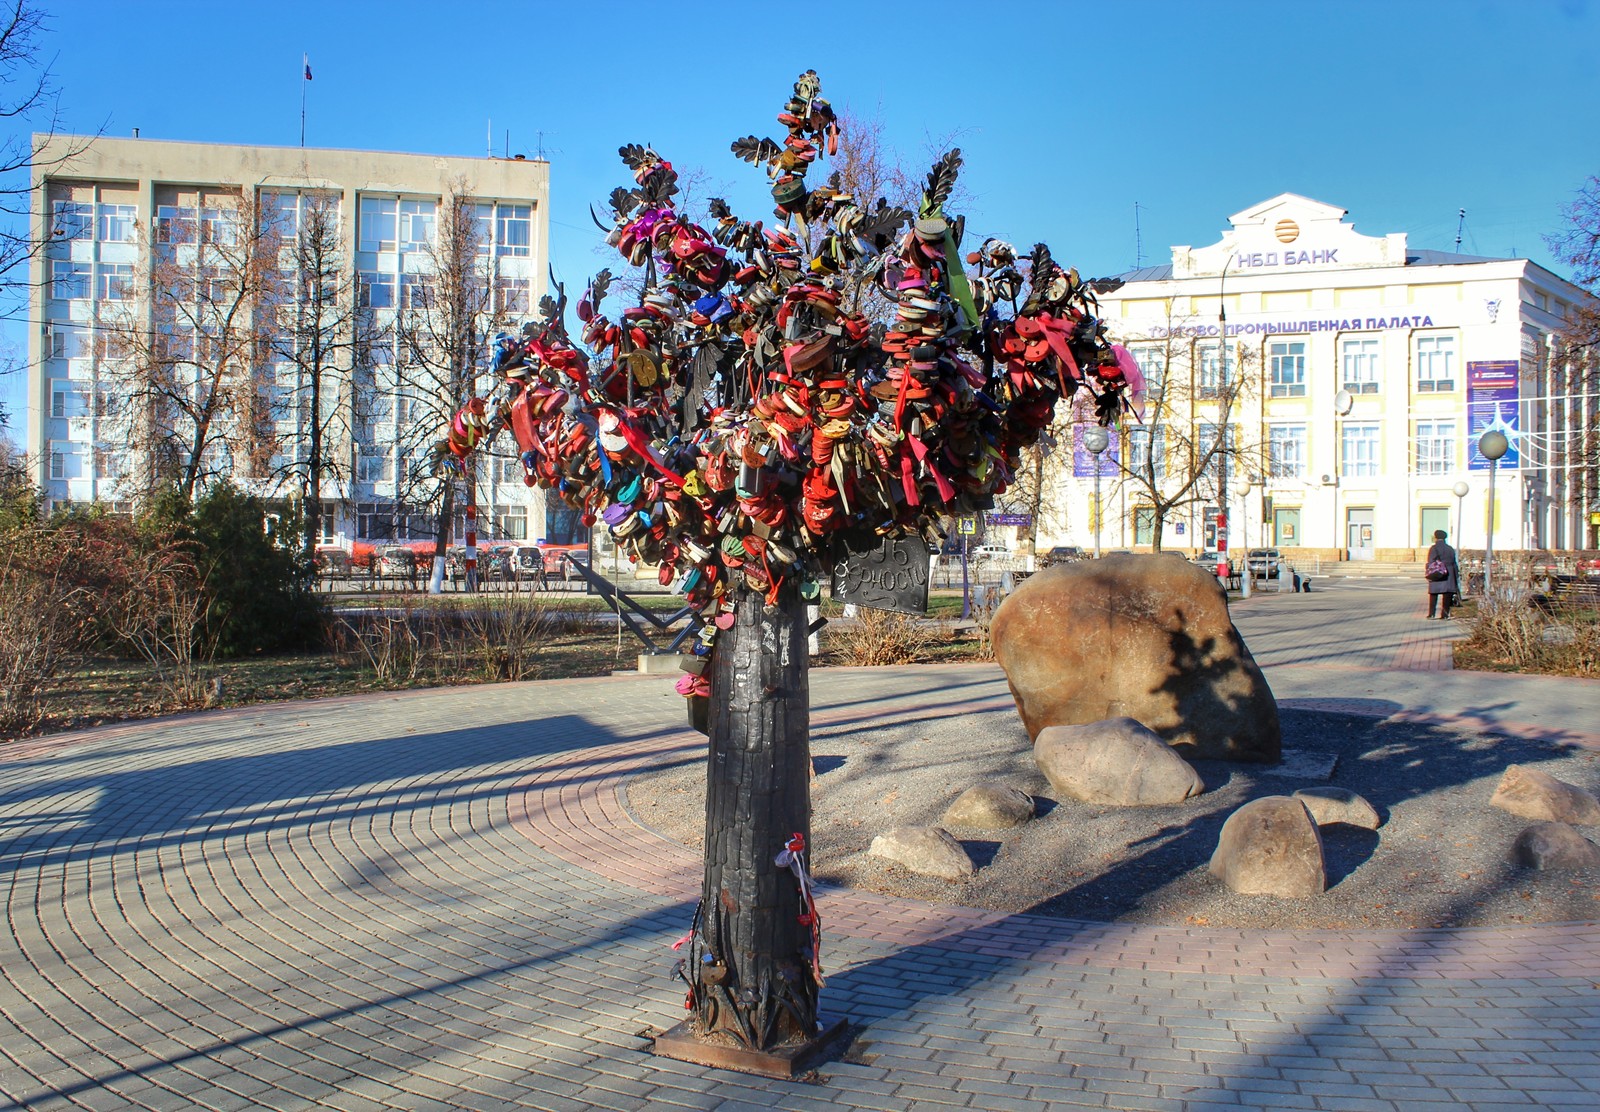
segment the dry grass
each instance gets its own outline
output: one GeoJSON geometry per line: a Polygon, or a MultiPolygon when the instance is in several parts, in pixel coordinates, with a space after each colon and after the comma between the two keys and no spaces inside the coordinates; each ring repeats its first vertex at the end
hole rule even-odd
{"type": "Polygon", "coordinates": [[[1455,663],[1458,668],[1590,677],[1600,676],[1600,611],[1588,606],[1535,605],[1527,601],[1500,600],[1480,602],[1471,620],[1471,633],[1455,646],[1455,663]]]}

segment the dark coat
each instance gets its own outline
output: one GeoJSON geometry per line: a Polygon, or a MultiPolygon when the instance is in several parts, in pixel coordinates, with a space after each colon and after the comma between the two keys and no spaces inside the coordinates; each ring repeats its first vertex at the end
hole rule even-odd
{"type": "Polygon", "coordinates": [[[1444,541],[1436,541],[1430,548],[1425,559],[1425,565],[1437,559],[1442,561],[1449,570],[1449,577],[1443,580],[1428,580],[1428,590],[1430,594],[1459,594],[1459,569],[1455,550],[1444,541]]]}

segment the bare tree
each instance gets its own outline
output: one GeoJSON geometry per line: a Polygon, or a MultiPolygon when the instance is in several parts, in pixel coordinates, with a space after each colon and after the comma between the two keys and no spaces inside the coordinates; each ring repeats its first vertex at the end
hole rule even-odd
{"type": "Polygon", "coordinates": [[[1116,488],[1132,494],[1138,511],[1149,515],[1153,551],[1162,551],[1164,523],[1187,505],[1219,505],[1224,473],[1232,480],[1269,471],[1263,444],[1243,434],[1238,418],[1256,393],[1253,354],[1229,342],[1197,340],[1183,320],[1174,317],[1169,299],[1167,321],[1153,336],[1127,340],[1146,377],[1146,396],[1140,420],[1126,423],[1114,462],[1116,488]]]}
{"type": "MultiPolygon", "coordinates": [[[[67,144],[57,144],[54,137],[62,131],[58,93],[47,65],[40,64],[43,37],[47,29],[43,12],[27,0],[14,0],[0,7],[0,119],[8,124],[6,137],[0,141],[0,318],[12,319],[25,312],[26,264],[48,244],[52,229],[46,228],[42,239],[33,237],[30,217],[31,173],[36,167],[60,165],[82,153],[93,137],[77,138],[67,144]],[[29,136],[30,128],[39,134],[37,141],[29,136]]],[[[19,362],[7,358],[0,366],[0,375],[21,370],[19,362]]],[[[0,424],[9,416],[0,407],[0,424]]]]}
{"type": "Polygon", "coordinates": [[[276,210],[283,246],[281,264],[285,280],[266,341],[279,366],[292,368],[293,382],[280,384],[279,415],[293,421],[302,451],[288,454],[275,477],[298,490],[302,499],[304,559],[313,561],[323,518],[323,481],[348,479],[348,451],[341,456],[336,447],[350,442],[354,432],[349,418],[354,404],[353,373],[359,354],[370,349],[370,314],[359,310],[357,282],[349,268],[339,197],[335,194],[315,193],[270,195],[265,202],[276,210]]]}
{"type": "Polygon", "coordinates": [[[198,194],[195,206],[177,207],[139,232],[150,272],[141,297],[125,302],[126,309],[103,320],[106,375],[120,387],[119,413],[128,444],[145,458],[142,486],[147,491],[169,483],[190,498],[209,479],[231,474],[248,478],[269,479],[280,440],[275,427],[268,335],[287,288],[278,262],[282,239],[272,218],[247,191],[198,194]]]}
{"type": "MultiPolygon", "coordinates": [[[[469,194],[467,182],[454,181],[439,206],[433,241],[423,253],[428,273],[403,286],[391,328],[398,358],[397,403],[408,407],[411,415],[400,427],[402,457],[409,461],[406,474],[395,476],[398,499],[413,506],[436,506],[435,583],[449,543],[456,508],[453,475],[430,448],[440,428],[448,428],[455,414],[482,390],[495,385],[487,379],[494,333],[513,327],[516,302],[504,294],[496,279],[489,252],[491,239],[480,204],[469,194]]],[[[472,490],[477,480],[478,452],[460,462],[459,476],[472,490]]]]}
{"type": "MultiPolygon", "coordinates": [[[[1567,325],[1557,338],[1551,390],[1563,399],[1554,406],[1562,415],[1563,430],[1551,449],[1551,462],[1571,473],[1570,496],[1582,511],[1600,506],[1600,377],[1600,300],[1584,297],[1568,309],[1567,325]]],[[[1573,268],[1572,281],[1591,294],[1600,297],[1600,175],[1592,175],[1584,182],[1573,202],[1567,207],[1561,229],[1546,240],[1557,258],[1573,268]]]]}

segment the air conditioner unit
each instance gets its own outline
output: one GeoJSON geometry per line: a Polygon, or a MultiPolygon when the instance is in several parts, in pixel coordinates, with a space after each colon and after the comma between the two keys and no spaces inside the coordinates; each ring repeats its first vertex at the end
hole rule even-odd
{"type": "Polygon", "coordinates": [[[1337,476],[1333,474],[1323,474],[1321,477],[1321,483],[1325,486],[1335,486],[1339,483],[1337,476]]]}

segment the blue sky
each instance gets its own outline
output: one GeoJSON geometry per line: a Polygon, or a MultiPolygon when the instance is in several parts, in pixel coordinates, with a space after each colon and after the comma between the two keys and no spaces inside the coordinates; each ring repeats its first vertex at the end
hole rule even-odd
{"type": "MultiPolygon", "coordinates": [[[[306,145],[470,155],[542,152],[551,162],[552,263],[570,287],[604,263],[588,213],[626,173],[614,152],[622,142],[649,142],[682,169],[700,168],[744,215],[767,217],[759,173],[727,153],[733,137],[778,133],[773,116],[799,71],[816,68],[834,105],[877,119],[908,161],[925,167],[929,147],[950,136],[965,152],[970,231],[1027,244],[1041,240],[1087,276],[1120,272],[1167,259],[1170,245],[1214,243],[1232,213],[1287,190],[1340,206],[1363,234],[1409,233],[1411,247],[1454,248],[1459,208],[1467,209],[1462,251],[1551,263],[1544,241],[1582,180],[1600,169],[1600,7],[1585,0],[1300,0],[1126,0],[1120,3],[765,3],[514,2],[460,6],[408,0],[279,0],[259,6],[168,0],[46,0],[52,28],[47,44],[69,127],[121,136],[293,146],[299,143],[301,92],[307,95],[306,145]],[[302,81],[301,54],[309,54],[314,80],[302,81]]],[[[20,429],[21,381],[0,379],[0,396],[20,429]]],[[[25,348],[26,334],[14,323],[2,339],[25,348]]]]}

